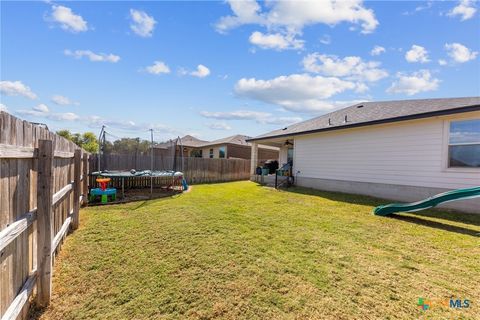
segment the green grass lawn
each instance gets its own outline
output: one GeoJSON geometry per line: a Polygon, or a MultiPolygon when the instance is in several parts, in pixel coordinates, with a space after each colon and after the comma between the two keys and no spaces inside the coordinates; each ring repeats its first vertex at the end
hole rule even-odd
{"type": "Polygon", "coordinates": [[[314,191],[298,188],[281,191],[259,186],[251,182],[229,183],[194,186],[191,192],[170,198],[119,205],[92,207],[82,210],[80,228],[68,237],[55,263],[52,304],[45,310],[34,310],[31,315],[45,319],[213,319],[426,319],[480,319],[480,216],[429,210],[413,214],[402,214],[389,218],[372,216],[372,207],[385,202],[367,197],[314,191]],[[436,305],[424,312],[416,306],[419,296],[436,301],[452,297],[471,300],[471,308],[458,310],[436,305]]]}

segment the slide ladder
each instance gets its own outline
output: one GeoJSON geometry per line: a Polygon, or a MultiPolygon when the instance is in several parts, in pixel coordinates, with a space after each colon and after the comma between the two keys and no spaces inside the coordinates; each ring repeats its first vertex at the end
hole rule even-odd
{"type": "Polygon", "coordinates": [[[398,212],[413,212],[422,210],[434,207],[442,203],[461,200],[470,199],[480,197],[480,186],[476,187],[461,189],[454,190],[438,194],[429,198],[417,202],[409,203],[393,203],[379,206],[375,208],[373,212],[375,215],[384,216],[398,212]]]}

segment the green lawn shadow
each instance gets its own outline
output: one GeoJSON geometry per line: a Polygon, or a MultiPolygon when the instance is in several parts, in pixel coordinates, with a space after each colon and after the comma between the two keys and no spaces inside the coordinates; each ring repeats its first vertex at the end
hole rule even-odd
{"type": "MultiPolygon", "coordinates": [[[[439,229],[451,232],[478,237],[480,236],[480,231],[450,224],[448,222],[462,223],[474,226],[480,226],[480,215],[467,213],[441,208],[434,208],[421,211],[408,213],[408,215],[396,214],[388,216],[391,218],[432,228],[439,229]],[[432,218],[444,220],[444,222],[434,221],[425,218],[432,218]]],[[[318,190],[309,188],[300,187],[295,187],[281,189],[281,192],[290,192],[300,194],[316,196],[335,201],[361,205],[371,206],[373,208],[379,205],[394,202],[396,201],[377,198],[369,196],[343,193],[318,190]]]]}

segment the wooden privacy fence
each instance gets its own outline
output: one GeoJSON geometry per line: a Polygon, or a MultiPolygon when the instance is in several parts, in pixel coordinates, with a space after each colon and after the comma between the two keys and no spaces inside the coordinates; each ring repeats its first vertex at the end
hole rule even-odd
{"type": "MultiPolygon", "coordinates": [[[[198,158],[184,158],[184,166],[182,171],[189,184],[211,183],[216,182],[223,182],[241,180],[248,180],[250,177],[250,160],[242,159],[220,159],[198,158]]],[[[177,160],[177,162],[182,160],[177,160]]]]}
{"type": "MultiPolygon", "coordinates": [[[[183,170],[182,167],[182,157],[177,157],[174,163],[174,158],[170,156],[155,155],[153,161],[153,170],[172,170],[175,162],[176,171],[182,171],[189,184],[194,184],[246,180],[250,179],[250,160],[242,159],[216,159],[187,157],[183,158],[183,170]]],[[[128,171],[132,169],[139,170],[151,170],[151,155],[108,154],[101,156],[101,170],[124,170],[128,171]]],[[[91,172],[98,171],[98,155],[95,154],[90,157],[90,164],[91,172]]],[[[133,180],[138,182],[138,186],[150,186],[149,178],[142,182],[142,178],[133,180]]],[[[90,179],[91,186],[96,184],[93,178],[90,179]]]]}
{"type": "Polygon", "coordinates": [[[79,210],[81,203],[86,203],[88,190],[88,154],[73,143],[41,127],[14,117],[4,112],[0,112],[0,294],[0,315],[2,320],[9,319],[25,318],[28,311],[29,300],[36,286],[36,298],[38,305],[44,306],[49,303],[51,295],[52,266],[57,252],[70,227],[76,230],[79,220],[79,210]]]}

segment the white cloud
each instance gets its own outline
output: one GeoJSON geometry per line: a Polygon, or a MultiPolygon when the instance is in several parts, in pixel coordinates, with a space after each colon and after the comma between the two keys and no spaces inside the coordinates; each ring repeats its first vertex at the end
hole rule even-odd
{"type": "Polygon", "coordinates": [[[181,131],[163,124],[153,123],[139,123],[129,120],[116,120],[111,118],[105,119],[95,115],[91,116],[83,117],[71,112],[59,113],[54,113],[49,110],[47,106],[41,104],[26,110],[19,110],[15,112],[16,114],[30,118],[31,118],[35,121],[40,118],[61,122],[70,121],[68,122],[79,121],[85,123],[92,128],[99,128],[103,125],[109,128],[138,132],[139,131],[144,131],[148,128],[152,128],[156,132],[161,132],[173,138],[183,134],[181,131]]]}
{"type": "Polygon", "coordinates": [[[210,72],[209,68],[201,64],[197,66],[197,70],[190,73],[193,76],[201,78],[207,77],[210,73],[210,72]]]}
{"type": "Polygon", "coordinates": [[[358,100],[342,101],[330,100],[312,99],[301,101],[293,101],[295,100],[285,102],[282,106],[284,109],[293,112],[303,113],[318,114],[322,114],[326,112],[330,112],[339,109],[361,102],[363,102],[366,100],[358,100]]]}
{"type": "Polygon", "coordinates": [[[226,123],[224,122],[214,122],[216,123],[210,123],[206,125],[211,129],[216,130],[230,130],[233,128],[226,123]]]}
{"type": "Polygon", "coordinates": [[[158,75],[163,73],[166,74],[170,73],[170,69],[164,62],[160,61],[154,61],[154,64],[145,68],[145,70],[149,73],[158,75]]]}
{"type": "Polygon", "coordinates": [[[156,22],[154,18],[143,11],[132,9],[130,9],[130,15],[132,22],[130,25],[131,30],[136,34],[142,37],[152,37],[156,22]]]}
{"type": "Polygon", "coordinates": [[[303,120],[301,117],[277,117],[273,116],[263,120],[261,123],[263,124],[280,125],[284,126],[285,125],[289,125],[300,122],[303,120]]]}
{"type": "Polygon", "coordinates": [[[79,105],[79,103],[77,102],[72,101],[67,97],[60,95],[53,95],[51,99],[51,101],[58,105],[63,105],[61,106],[70,105],[79,105]]]}
{"type": "Polygon", "coordinates": [[[178,67],[177,74],[180,76],[184,76],[189,74],[189,72],[186,68],[180,67],[179,69],[178,67]]]}
{"type": "Polygon", "coordinates": [[[439,59],[438,62],[439,65],[443,66],[447,65],[447,61],[443,59],[439,59]]]}
{"type": "Polygon", "coordinates": [[[0,103],[0,113],[1,111],[8,112],[8,108],[2,103],[0,103]]]}
{"type": "Polygon", "coordinates": [[[37,95],[31,91],[31,89],[20,81],[0,81],[0,92],[6,95],[13,96],[23,96],[33,100],[37,98],[37,95]]]}
{"type": "Polygon", "coordinates": [[[343,22],[347,22],[361,25],[363,33],[370,33],[377,27],[378,23],[375,17],[373,10],[364,8],[362,0],[341,1],[329,0],[316,1],[312,0],[300,1],[283,1],[271,2],[268,4],[270,11],[262,12],[259,4],[255,0],[243,1],[228,0],[234,15],[230,16],[222,17],[216,25],[217,30],[221,32],[246,24],[258,24],[263,25],[269,28],[283,28],[292,32],[299,33],[306,26],[321,23],[329,25],[334,25],[343,22]]]}
{"type": "Polygon", "coordinates": [[[331,42],[331,37],[327,34],[325,34],[319,39],[320,43],[327,45],[329,45],[331,42]]]}
{"type": "Polygon", "coordinates": [[[409,11],[404,12],[403,15],[412,15],[421,11],[429,9],[433,6],[433,1],[429,1],[425,4],[427,5],[422,5],[418,6],[412,11],[409,12],[409,11]]]}
{"type": "Polygon", "coordinates": [[[279,50],[290,42],[288,48],[303,47],[303,41],[295,38],[302,34],[304,27],[317,24],[324,24],[333,26],[339,23],[346,22],[356,25],[361,25],[361,33],[370,33],[374,31],[379,23],[376,19],[373,10],[365,8],[362,0],[339,1],[335,0],[313,0],[295,1],[291,0],[279,1],[265,1],[265,10],[254,0],[239,1],[235,0],[227,0],[233,13],[232,15],[221,17],[215,26],[218,32],[224,33],[231,29],[247,24],[254,24],[262,26],[268,30],[268,34],[255,33],[250,36],[250,40],[262,44],[264,49],[271,48],[279,50]]]}
{"type": "Polygon", "coordinates": [[[148,127],[148,129],[152,129],[156,132],[164,133],[170,135],[172,138],[183,134],[183,132],[171,127],[162,124],[154,123],[137,123],[133,121],[129,120],[118,120],[110,118],[106,119],[95,115],[87,117],[83,120],[88,123],[89,127],[94,128],[99,128],[104,125],[108,128],[129,131],[134,131],[138,133],[138,131],[145,131],[148,127]]]}
{"type": "Polygon", "coordinates": [[[386,52],[386,49],[384,47],[376,45],[371,51],[370,54],[373,56],[377,56],[381,54],[386,52]]]}
{"type": "Polygon", "coordinates": [[[49,111],[49,109],[47,105],[43,104],[39,104],[39,105],[32,107],[33,110],[44,113],[48,113],[49,111]]]}
{"type": "Polygon", "coordinates": [[[225,112],[215,112],[203,111],[200,113],[203,117],[208,118],[220,120],[252,120],[258,123],[263,124],[286,125],[302,121],[302,117],[277,117],[270,113],[264,112],[255,111],[247,110],[235,110],[237,111],[225,112]]]}
{"type": "Polygon", "coordinates": [[[473,18],[477,10],[476,8],[475,1],[471,0],[461,0],[458,5],[448,12],[447,15],[453,17],[460,16],[461,21],[464,21],[473,18]]]}
{"type": "Polygon", "coordinates": [[[428,57],[428,52],[424,47],[417,45],[412,45],[411,49],[410,50],[406,52],[405,57],[406,60],[411,63],[416,62],[425,63],[430,61],[428,57]]]}
{"type": "Polygon", "coordinates": [[[253,120],[262,119],[271,116],[270,113],[254,111],[246,110],[236,110],[238,111],[226,112],[215,112],[203,111],[199,113],[204,117],[209,118],[223,120],[253,120]]]}
{"type": "Polygon", "coordinates": [[[53,5],[51,14],[49,18],[55,22],[59,23],[62,29],[76,33],[77,32],[83,32],[88,30],[87,22],[81,16],[76,14],[69,8],[64,6],[58,5],[53,5]]]}
{"type": "Polygon", "coordinates": [[[403,93],[410,96],[422,92],[433,91],[437,90],[440,80],[436,78],[433,78],[429,70],[419,70],[421,71],[414,72],[410,74],[402,73],[397,73],[397,81],[393,82],[391,86],[387,90],[388,93],[403,93]]]}
{"type": "Polygon", "coordinates": [[[305,70],[309,72],[318,73],[326,76],[343,77],[347,80],[374,82],[378,81],[388,76],[388,72],[386,70],[379,68],[381,63],[374,61],[363,61],[360,57],[354,56],[347,56],[342,59],[334,55],[328,55],[316,53],[312,53],[305,57],[302,62],[305,70]]]}
{"type": "Polygon", "coordinates": [[[279,51],[289,49],[302,49],[304,45],[304,41],[302,40],[295,39],[295,36],[291,34],[286,35],[279,33],[264,34],[258,31],[254,31],[249,38],[250,43],[258,46],[263,49],[273,49],[279,51]]]}
{"type": "Polygon", "coordinates": [[[289,29],[301,30],[305,26],[320,23],[330,25],[334,25],[343,22],[348,22],[354,24],[360,24],[362,29],[362,33],[370,33],[377,27],[378,23],[375,17],[373,10],[364,8],[362,0],[341,1],[327,0],[320,1],[313,0],[309,1],[280,1],[275,4],[268,15],[268,19],[271,24],[276,25],[285,26],[289,29]]]}
{"type": "Polygon", "coordinates": [[[113,54],[95,53],[89,50],[78,50],[72,51],[67,49],[63,51],[66,56],[71,56],[77,59],[80,59],[84,57],[87,57],[90,61],[95,62],[105,62],[116,63],[120,60],[119,56],[113,54]]]}
{"type": "Polygon", "coordinates": [[[448,56],[452,58],[452,60],[458,63],[464,63],[473,60],[477,57],[478,53],[478,52],[473,51],[468,48],[465,46],[459,43],[448,43],[444,45],[447,52],[448,56]]]}
{"type": "Polygon", "coordinates": [[[46,118],[46,116],[47,114],[40,111],[32,110],[27,110],[21,109],[23,110],[18,110],[14,112],[17,114],[23,116],[28,116],[41,117],[46,118]]]}
{"type": "Polygon", "coordinates": [[[80,118],[77,114],[69,112],[65,112],[67,113],[53,113],[47,118],[57,121],[75,121],[80,119],[80,118]]]}
{"type": "Polygon", "coordinates": [[[29,110],[19,110],[15,112],[22,116],[28,116],[38,118],[43,118],[52,120],[57,121],[76,121],[82,119],[77,114],[69,112],[65,113],[54,113],[50,112],[49,107],[44,104],[40,104],[33,107],[29,110]]]}
{"type": "Polygon", "coordinates": [[[217,22],[216,27],[217,31],[221,32],[225,32],[230,29],[240,26],[244,24],[264,24],[264,18],[261,14],[261,6],[254,0],[236,1],[228,1],[230,7],[234,14],[233,16],[224,16],[217,22]]]}
{"type": "Polygon", "coordinates": [[[146,128],[148,128],[143,126],[143,124],[138,124],[133,121],[129,120],[122,120],[104,119],[98,116],[93,116],[87,117],[87,123],[88,121],[90,127],[100,127],[104,125],[108,127],[124,130],[141,130],[146,128]]]}
{"type": "Polygon", "coordinates": [[[254,78],[247,79],[243,78],[238,81],[235,86],[235,91],[238,96],[249,98],[267,103],[279,105],[285,109],[296,112],[317,112],[331,109],[332,105],[323,100],[348,90],[354,90],[358,87],[356,83],[339,79],[335,77],[312,76],[307,74],[293,74],[286,76],[280,76],[276,78],[268,80],[258,80],[254,78]]]}

